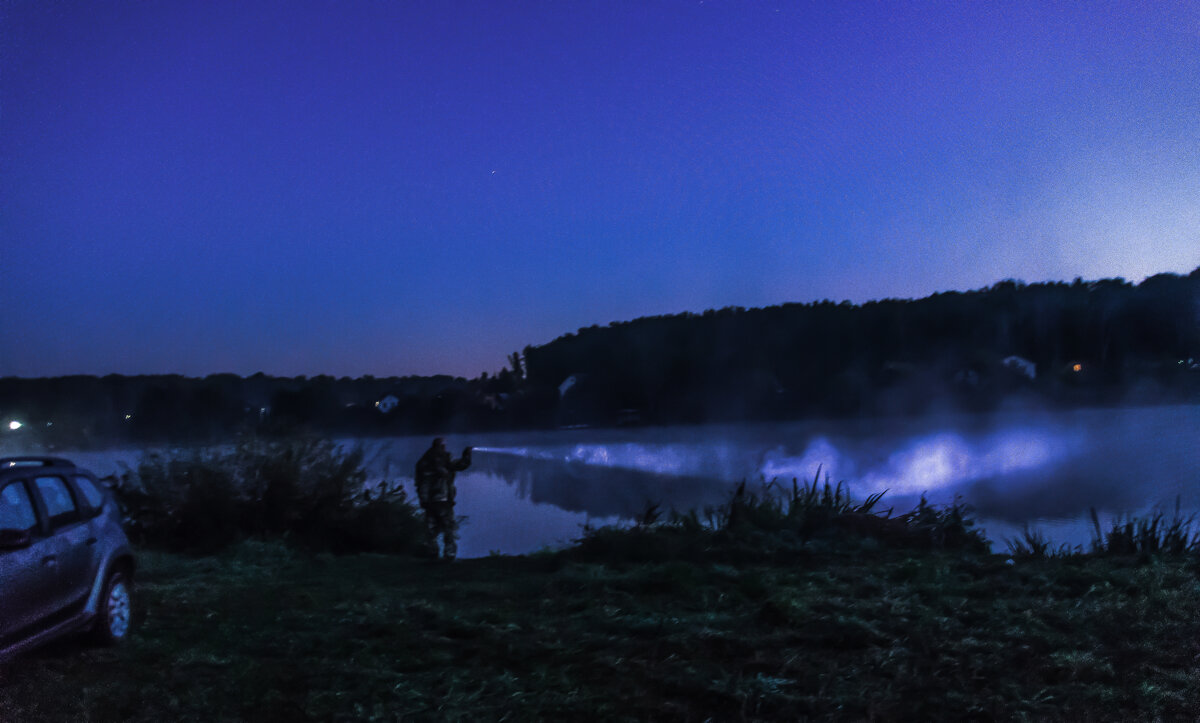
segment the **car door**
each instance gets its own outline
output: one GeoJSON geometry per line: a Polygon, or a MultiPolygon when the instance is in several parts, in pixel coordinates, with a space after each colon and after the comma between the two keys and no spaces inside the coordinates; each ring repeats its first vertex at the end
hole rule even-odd
{"type": "Polygon", "coordinates": [[[20,631],[57,612],[54,601],[58,584],[57,556],[55,550],[55,541],[43,534],[27,484],[22,480],[7,482],[0,491],[0,529],[29,530],[32,534],[32,542],[28,547],[0,551],[0,649],[12,642],[20,631]]]}
{"type": "Polygon", "coordinates": [[[66,609],[84,602],[96,577],[95,545],[96,541],[90,520],[85,518],[72,490],[63,477],[56,475],[41,475],[33,478],[34,486],[43,503],[50,529],[50,537],[53,541],[58,564],[58,581],[56,586],[59,610],[66,609]]]}

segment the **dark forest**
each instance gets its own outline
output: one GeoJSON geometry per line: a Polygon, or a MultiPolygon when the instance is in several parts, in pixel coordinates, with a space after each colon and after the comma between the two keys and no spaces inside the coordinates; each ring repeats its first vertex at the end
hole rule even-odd
{"type": "Polygon", "coordinates": [[[592,326],[511,355],[503,369],[476,377],[282,377],[217,374],[202,378],[167,375],[0,379],[0,411],[10,443],[24,439],[54,446],[93,446],[128,442],[197,443],[226,439],[240,432],[370,435],[614,425],[669,424],[993,410],[1027,405],[1055,407],[1196,402],[1200,397],[1200,267],[1187,275],[1159,274],[1135,285],[1122,279],[1024,284],[1010,279],[976,291],[939,293],[919,300],[888,299],[860,304],[826,301],[748,309],[735,307],[592,326]]]}

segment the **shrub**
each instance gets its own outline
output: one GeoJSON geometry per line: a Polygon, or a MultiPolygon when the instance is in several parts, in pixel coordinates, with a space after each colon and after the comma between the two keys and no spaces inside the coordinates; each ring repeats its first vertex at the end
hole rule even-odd
{"type": "Polygon", "coordinates": [[[1015,559],[1039,560],[1071,557],[1082,553],[1081,549],[1064,544],[1056,546],[1039,530],[1031,529],[1027,524],[1023,529],[1020,537],[1006,540],[1010,556],[1015,559]]]}
{"type": "Polygon", "coordinates": [[[346,451],[332,441],[309,438],[274,440],[244,437],[233,446],[146,454],[133,474],[127,475],[115,489],[123,507],[130,536],[139,544],[181,551],[212,552],[237,541],[253,537],[286,539],[310,548],[338,552],[377,551],[400,553],[419,550],[424,533],[420,518],[400,485],[383,481],[373,488],[364,487],[367,479],[361,448],[346,451]]]}
{"type": "Polygon", "coordinates": [[[1169,523],[1165,522],[1161,511],[1146,517],[1130,517],[1123,520],[1114,520],[1107,533],[1103,532],[1097,511],[1092,507],[1090,513],[1093,526],[1092,552],[1098,555],[1155,555],[1159,554],[1178,555],[1200,552],[1200,535],[1192,532],[1193,517],[1182,517],[1180,509],[1180,501],[1177,497],[1174,514],[1169,523]]]}
{"type": "Polygon", "coordinates": [[[854,502],[844,482],[832,483],[827,475],[822,484],[819,470],[810,483],[800,483],[794,478],[790,490],[785,490],[774,480],[765,484],[761,496],[746,491],[744,482],[738,487],[725,509],[709,516],[722,521],[721,529],[737,534],[749,531],[792,531],[805,540],[816,537],[845,536],[875,539],[894,546],[948,549],[965,549],[987,552],[990,545],[980,530],[976,530],[971,508],[960,500],[948,506],[933,506],[922,496],[917,508],[907,514],[891,517],[891,509],[881,513],[874,511],[887,491],[871,494],[860,503],[854,502]]]}
{"type": "Polygon", "coordinates": [[[906,514],[893,517],[891,511],[875,512],[885,492],[871,494],[861,502],[854,502],[844,482],[832,483],[827,476],[822,484],[819,471],[809,484],[793,479],[790,491],[774,480],[764,483],[759,493],[748,490],[744,480],[726,503],[681,513],[675,511],[663,522],[657,504],[649,504],[631,528],[612,527],[586,528],[574,551],[586,557],[644,561],[686,558],[697,551],[741,559],[767,555],[796,555],[812,539],[823,539],[834,544],[867,539],[895,547],[927,549],[955,549],[989,553],[991,545],[971,517],[973,510],[960,500],[945,506],[932,505],[922,496],[917,508],[906,514]],[[697,538],[707,538],[705,547],[696,545],[697,538]]]}
{"type": "Polygon", "coordinates": [[[964,549],[979,552],[990,552],[990,545],[982,531],[975,527],[975,522],[972,518],[973,508],[957,497],[953,504],[942,506],[930,505],[922,494],[918,507],[914,510],[900,517],[915,535],[917,540],[931,547],[949,549],[964,549]]]}

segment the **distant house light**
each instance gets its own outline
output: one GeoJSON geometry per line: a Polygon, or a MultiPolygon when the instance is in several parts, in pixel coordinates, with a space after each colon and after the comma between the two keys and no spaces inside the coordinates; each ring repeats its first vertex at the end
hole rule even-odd
{"type": "Polygon", "coordinates": [[[8,427],[9,429],[14,431],[19,429],[24,425],[18,421],[14,420],[9,422],[8,427]]]}
{"type": "Polygon", "coordinates": [[[1081,372],[1082,370],[1082,364],[1078,363],[1075,363],[1072,367],[1072,371],[1077,372],[1081,372]]]}

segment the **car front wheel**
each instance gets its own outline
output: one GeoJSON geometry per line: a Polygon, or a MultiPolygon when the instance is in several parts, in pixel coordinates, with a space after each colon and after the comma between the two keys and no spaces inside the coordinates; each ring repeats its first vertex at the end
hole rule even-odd
{"type": "Polygon", "coordinates": [[[100,604],[97,618],[93,632],[98,642],[107,645],[113,645],[119,643],[127,637],[132,624],[132,591],[130,582],[124,573],[117,571],[109,575],[100,604]]]}

